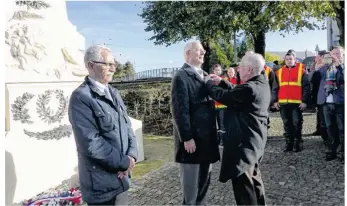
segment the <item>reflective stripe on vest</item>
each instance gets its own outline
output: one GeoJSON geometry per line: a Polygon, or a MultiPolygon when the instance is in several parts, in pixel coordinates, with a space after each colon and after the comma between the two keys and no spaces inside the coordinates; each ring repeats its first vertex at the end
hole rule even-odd
{"type": "Polygon", "coordinates": [[[302,64],[297,64],[297,67],[290,69],[286,68],[285,66],[278,70],[277,73],[279,83],[278,102],[281,103],[301,103],[302,101],[302,87],[301,83],[303,74],[303,71],[302,64]],[[287,70],[287,73],[286,77],[283,77],[283,70],[287,70]],[[291,75],[291,71],[292,73],[294,75],[291,75]],[[292,77],[296,77],[295,79],[292,77]]]}
{"type": "Polygon", "coordinates": [[[269,81],[269,77],[271,70],[271,68],[265,65],[264,68],[266,77],[269,81]]]}
{"type": "MultiPolygon", "coordinates": [[[[220,103],[216,101],[214,101],[216,110],[217,108],[220,109],[227,108],[227,106],[220,103]]],[[[230,79],[227,77],[221,76],[221,78],[227,81],[230,79]]]]}

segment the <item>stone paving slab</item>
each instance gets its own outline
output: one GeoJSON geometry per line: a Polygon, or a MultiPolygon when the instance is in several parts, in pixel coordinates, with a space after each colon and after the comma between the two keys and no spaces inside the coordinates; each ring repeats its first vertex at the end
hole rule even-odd
{"type": "MultiPolygon", "coordinates": [[[[324,160],[323,145],[322,140],[318,137],[314,138],[305,139],[305,150],[299,153],[286,153],[282,152],[282,147],[285,141],[275,141],[269,140],[266,148],[266,152],[260,168],[262,173],[267,201],[267,205],[344,205],[344,166],[337,160],[327,162],[324,160]]],[[[169,163],[161,168],[148,174],[140,179],[133,182],[132,188],[130,192],[130,205],[179,205],[181,202],[181,195],[178,168],[175,163],[169,163]]],[[[232,205],[236,204],[234,199],[232,186],[230,181],[223,184],[218,181],[220,166],[220,162],[213,165],[212,179],[207,199],[207,205],[232,205]]]]}

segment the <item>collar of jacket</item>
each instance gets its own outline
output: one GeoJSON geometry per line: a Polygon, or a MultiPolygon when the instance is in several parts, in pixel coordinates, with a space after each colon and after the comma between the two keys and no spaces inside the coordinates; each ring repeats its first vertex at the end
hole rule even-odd
{"type": "MultiPolygon", "coordinates": [[[[194,76],[198,78],[197,75],[199,75],[195,72],[194,68],[193,68],[186,63],[185,63],[182,68],[191,76],[194,76]]],[[[207,74],[204,70],[203,73],[203,75],[206,76],[208,75],[208,72],[207,74]]]]}
{"type": "Polygon", "coordinates": [[[87,75],[85,78],[85,79],[84,83],[89,86],[91,90],[95,93],[96,93],[100,96],[105,96],[105,93],[101,92],[89,79],[87,75]]]}
{"type": "Polygon", "coordinates": [[[262,80],[265,79],[261,76],[263,75],[258,75],[256,76],[255,76],[251,78],[248,80],[247,81],[247,82],[252,81],[262,80]]]}

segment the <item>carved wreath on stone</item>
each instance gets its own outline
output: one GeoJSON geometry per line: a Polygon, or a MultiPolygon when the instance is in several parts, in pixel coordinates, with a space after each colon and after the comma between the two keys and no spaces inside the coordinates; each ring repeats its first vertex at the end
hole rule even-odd
{"type": "MultiPolygon", "coordinates": [[[[49,124],[59,122],[63,119],[64,115],[67,113],[68,101],[68,97],[64,97],[63,90],[46,90],[43,94],[39,95],[36,105],[38,105],[36,109],[38,114],[42,121],[49,124]],[[48,106],[50,99],[54,93],[59,102],[58,111],[54,114],[53,110],[48,106]]],[[[29,93],[25,92],[22,96],[17,97],[13,104],[10,106],[12,107],[13,119],[22,123],[32,124],[31,117],[28,112],[29,110],[24,106],[36,95],[29,93]]],[[[72,132],[71,126],[67,125],[63,125],[56,127],[51,130],[42,132],[32,132],[24,129],[24,133],[30,137],[33,137],[37,139],[42,140],[56,139],[58,140],[64,137],[71,137],[72,132]]]]}
{"type": "Polygon", "coordinates": [[[34,122],[29,119],[31,118],[29,114],[28,113],[28,109],[23,107],[25,107],[25,106],[35,95],[26,92],[21,96],[17,97],[13,104],[10,106],[12,107],[13,119],[16,121],[22,121],[20,122],[24,124],[24,123],[31,124],[34,122]]]}
{"type": "Polygon", "coordinates": [[[38,96],[37,107],[37,112],[39,116],[44,122],[49,124],[58,122],[60,123],[67,111],[68,99],[68,97],[65,98],[62,90],[48,90],[43,94],[38,96]],[[53,115],[53,110],[48,106],[51,96],[53,93],[57,96],[56,97],[59,101],[59,106],[57,112],[53,115]]]}

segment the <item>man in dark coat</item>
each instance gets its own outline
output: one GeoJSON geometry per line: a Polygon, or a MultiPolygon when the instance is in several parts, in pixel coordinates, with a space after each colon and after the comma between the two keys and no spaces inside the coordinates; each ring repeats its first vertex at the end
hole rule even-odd
{"type": "Polygon", "coordinates": [[[134,166],[138,155],[136,139],[132,130],[131,123],[126,111],[126,108],[118,91],[107,84],[112,80],[116,67],[111,50],[102,46],[96,45],[86,49],[84,60],[89,73],[85,80],[71,95],[69,107],[69,120],[72,126],[77,149],[80,186],[84,201],[89,205],[128,205],[128,190],[130,186],[130,172],[134,166]]]}
{"type": "Polygon", "coordinates": [[[211,75],[212,80],[206,79],[206,83],[210,96],[216,100],[227,106],[226,115],[228,119],[226,127],[227,129],[227,137],[224,145],[220,179],[221,182],[226,182],[231,178],[237,205],[265,205],[265,195],[264,188],[259,169],[259,164],[263,156],[267,137],[267,127],[268,109],[270,102],[270,90],[268,80],[260,73],[264,70],[265,59],[259,54],[252,54],[246,54],[242,59],[240,65],[240,77],[245,83],[232,88],[230,84],[216,76],[211,75]],[[218,86],[214,83],[220,81],[218,86]]]}
{"type": "Polygon", "coordinates": [[[185,47],[184,51],[186,63],[177,72],[173,78],[171,89],[171,106],[174,123],[175,155],[175,161],[180,163],[180,172],[181,184],[183,191],[183,205],[197,205],[202,204],[210,183],[211,167],[211,163],[215,163],[220,159],[216,127],[216,119],[213,100],[210,100],[203,79],[206,73],[200,68],[203,62],[205,51],[200,42],[190,42],[185,47]]]}

